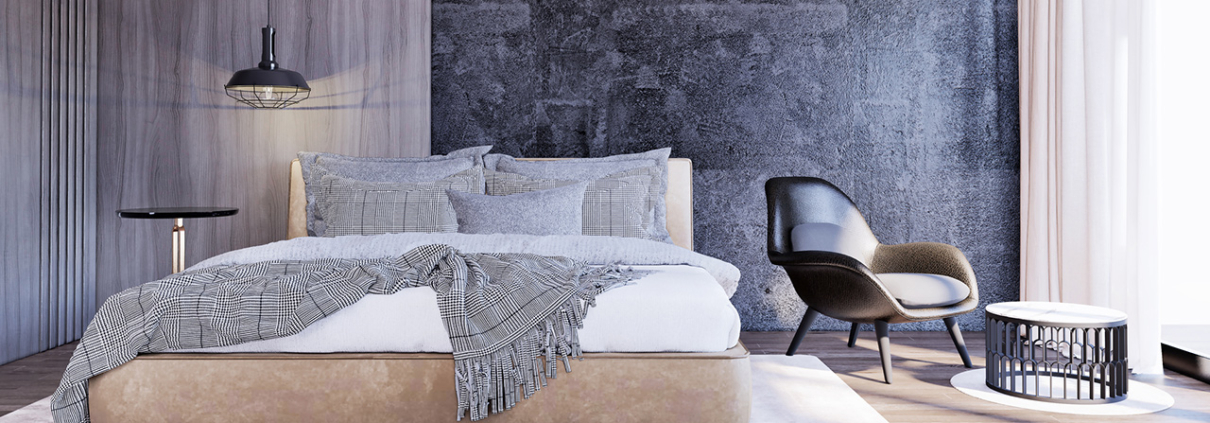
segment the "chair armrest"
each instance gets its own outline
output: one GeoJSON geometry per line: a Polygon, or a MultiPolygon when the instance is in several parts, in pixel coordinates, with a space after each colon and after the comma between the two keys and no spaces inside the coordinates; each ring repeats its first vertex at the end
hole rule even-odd
{"type": "Polygon", "coordinates": [[[800,298],[810,307],[827,316],[847,321],[868,323],[893,316],[900,316],[905,314],[900,304],[881,283],[871,269],[857,259],[847,255],[826,251],[797,251],[783,254],[769,253],[770,262],[784,268],[800,298]]]}
{"type": "Polygon", "coordinates": [[[815,265],[839,267],[846,268],[852,271],[863,274],[875,280],[874,272],[867,266],[851,256],[829,251],[797,251],[786,253],[769,253],[769,259],[771,263],[780,266],[805,265],[815,265]]]}
{"type": "Polygon", "coordinates": [[[966,284],[971,290],[970,298],[978,298],[977,285],[976,279],[972,268],[964,254],[956,247],[947,244],[928,242],[919,242],[893,245],[881,245],[877,248],[871,268],[875,273],[921,273],[938,274],[952,277],[966,284]]]}

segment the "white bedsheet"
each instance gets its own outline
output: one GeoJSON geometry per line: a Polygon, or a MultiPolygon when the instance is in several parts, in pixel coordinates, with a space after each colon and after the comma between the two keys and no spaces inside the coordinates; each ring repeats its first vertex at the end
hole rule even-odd
{"type": "MultiPolygon", "coordinates": [[[[579,336],[584,352],[719,352],[737,344],[740,330],[739,316],[722,287],[707,271],[697,267],[682,265],[632,266],[653,272],[627,286],[619,287],[598,295],[596,306],[589,309],[579,336]]],[[[346,352],[453,352],[447,334],[441,321],[434,291],[426,288],[412,288],[390,295],[370,295],[292,336],[225,347],[175,351],[180,352],[288,352],[311,353],[346,352]]]]}

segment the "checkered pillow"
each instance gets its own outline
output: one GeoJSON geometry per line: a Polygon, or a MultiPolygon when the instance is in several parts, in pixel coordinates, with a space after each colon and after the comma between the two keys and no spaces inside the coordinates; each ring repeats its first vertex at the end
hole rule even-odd
{"type": "Polygon", "coordinates": [[[346,235],[368,235],[403,232],[457,232],[458,227],[455,214],[446,191],[450,190],[471,193],[482,193],[482,168],[476,167],[440,180],[434,181],[409,183],[401,182],[366,182],[330,175],[323,176],[317,198],[317,203],[327,227],[322,236],[331,237],[346,235]]]}
{"type": "Polygon", "coordinates": [[[585,181],[591,181],[621,172],[649,166],[657,166],[660,170],[659,175],[652,184],[653,190],[651,194],[655,202],[653,221],[649,228],[649,235],[644,238],[672,244],[673,242],[667,230],[667,208],[665,197],[668,185],[668,164],[671,148],[666,147],[640,153],[624,154],[602,157],[531,161],[519,160],[511,156],[500,154],[488,154],[484,156],[483,162],[486,168],[495,171],[519,174],[533,178],[585,181]]]}
{"type": "MultiPolygon", "coordinates": [[[[613,236],[652,239],[649,230],[653,223],[657,192],[653,184],[661,175],[660,167],[652,166],[624,171],[591,181],[584,194],[582,235],[613,236]]],[[[537,191],[574,184],[578,182],[573,180],[543,179],[517,174],[485,170],[485,176],[488,195],[507,195],[537,191]]]]}
{"type": "Polygon", "coordinates": [[[356,157],[330,153],[298,152],[298,158],[303,179],[305,183],[306,199],[307,231],[310,236],[323,236],[325,228],[322,213],[316,201],[323,175],[330,174],[346,178],[370,182],[390,182],[409,183],[439,180],[483,164],[483,156],[490,150],[492,146],[478,146],[453,151],[445,155],[437,155],[426,157],[356,157]]]}

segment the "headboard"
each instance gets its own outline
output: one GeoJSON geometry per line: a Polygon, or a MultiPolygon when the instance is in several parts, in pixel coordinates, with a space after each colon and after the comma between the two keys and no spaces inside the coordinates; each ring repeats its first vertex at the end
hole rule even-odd
{"type": "MultiPolygon", "coordinates": [[[[668,189],[665,197],[667,206],[667,228],[675,245],[692,250],[693,244],[692,160],[681,158],[671,158],[668,162],[668,189]]],[[[287,229],[287,238],[307,237],[306,222],[306,203],[305,186],[299,161],[295,158],[290,165],[289,210],[287,229]]],[[[522,159],[517,160],[561,160],[559,159],[522,159]]]]}

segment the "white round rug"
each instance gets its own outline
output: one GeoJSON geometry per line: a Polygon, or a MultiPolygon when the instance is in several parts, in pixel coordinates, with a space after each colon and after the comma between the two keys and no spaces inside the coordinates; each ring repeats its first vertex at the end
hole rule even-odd
{"type": "Polygon", "coordinates": [[[951,378],[951,385],[968,395],[995,403],[1032,410],[1057,413],[1088,415],[1133,415],[1153,413],[1165,410],[1175,403],[1171,395],[1153,386],[1131,380],[1129,385],[1127,399],[1119,402],[1107,404],[1068,404],[1033,400],[1011,396],[993,390],[985,385],[985,369],[976,369],[957,374],[951,378]]]}

